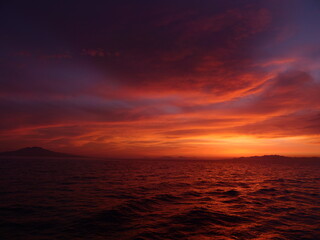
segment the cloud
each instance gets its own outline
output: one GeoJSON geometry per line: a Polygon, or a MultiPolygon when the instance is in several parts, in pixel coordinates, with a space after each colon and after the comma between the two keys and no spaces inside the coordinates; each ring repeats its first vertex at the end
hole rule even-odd
{"type": "Polygon", "coordinates": [[[61,5],[39,2],[36,9],[33,4],[7,2],[1,11],[3,18],[3,39],[0,64],[0,93],[1,127],[0,144],[8,147],[31,142],[35,145],[44,143],[48,146],[87,152],[97,151],[101,154],[108,152],[117,156],[124,152],[128,155],[153,151],[158,154],[210,154],[210,146],[220,153],[227,152],[229,144],[240,152],[242,139],[248,146],[257,139],[269,147],[267,139],[311,137],[314,146],[320,132],[316,124],[319,119],[319,82],[320,72],[318,43],[320,38],[316,25],[319,21],[318,10],[311,1],[256,1],[250,0],[218,1],[185,1],[183,5],[177,1],[143,1],[138,3],[125,0],[119,2],[103,3],[99,5],[78,3],[76,10],[72,1],[61,5]],[[69,18],[71,10],[74,18],[69,18]]]}
{"type": "Polygon", "coordinates": [[[241,133],[247,135],[253,135],[261,137],[274,138],[284,137],[307,136],[309,135],[314,136],[320,136],[320,128],[318,123],[320,114],[320,109],[316,111],[301,111],[286,115],[283,115],[269,118],[265,120],[254,123],[249,124],[239,127],[233,129],[235,133],[241,133]]]}
{"type": "Polygon", "coordinates": [[[71,59],[72,57],[72,55],[68,53],[63,53],[62,54],[58,54],[46,55],[40,57],[43,59],[71,59]]]}
{"type": "Polygon", "coordinates": [[[251,96],[242,102],[238,101],[239,111],[255,114],[264,114],[282,112],[292,113],[293,112],[305,109],[319,108],[318,103],[320,99],[319,97],[320,85],[309,73],[302,71],[294,70],[279,74],[276,78],[272,79],[266,83],[263,92],[255,96],[251,96]]]}
{"type": "Polygon", "coordinates": [[[83,55],[87,55],[93,57],[103,57],[107,55],[107,52],[104,50],[99,48],[97,49],[83,49],[82,52],[83,55]]]}

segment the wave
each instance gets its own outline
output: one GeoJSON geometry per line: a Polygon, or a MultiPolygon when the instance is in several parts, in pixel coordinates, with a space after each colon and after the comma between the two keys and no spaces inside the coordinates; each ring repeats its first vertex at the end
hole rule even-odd
{"type": "Polygon", "coordinates": [[[248,222],[248,219],[246,218],[235,215],[227,214],[222,212],[212,211],[207,208],[200,207],[196,207],[186,212],[172,217],[173,222],[177,224],[190,225],[198,227],[203,227],[207,225],[212,225],[212,224],[216,225],[227,226],[233,226],[244,222],[248,222]]]}
{"type": "Polygon", "coordinates": [[[218,189],[218,190],[207,192],[207,194],[212,196],[229,197],[236,197],[242,194],[238,191],[233,189],[231,190],[226,191],[221,189],[218,189]]]}

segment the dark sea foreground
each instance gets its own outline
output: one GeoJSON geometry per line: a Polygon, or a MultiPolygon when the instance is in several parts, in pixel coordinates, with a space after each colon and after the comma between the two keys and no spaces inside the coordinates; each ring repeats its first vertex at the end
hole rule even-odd
{"type": "Polygon", "coordinates": [[[284,239],[293,240],[320,239],[320,162],[312,161],[193,161],[186,160],[182,161],[112,161],[69,159],[0,159],[0,240],[77,239],[220,239],[284,239]]]}

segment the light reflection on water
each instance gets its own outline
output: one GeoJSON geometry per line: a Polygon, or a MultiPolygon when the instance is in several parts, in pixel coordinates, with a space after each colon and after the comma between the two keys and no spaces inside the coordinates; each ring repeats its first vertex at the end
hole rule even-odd
{"type": "Polygon", "coordinates": [[[105,161],[85,160],[1,159],[0,164],[0,229],[1,239],[212,239],[319,239],[320,233],[320,163],[313,161],[262,161],[258,163],[253,161],[159,161],[105,161]]]}

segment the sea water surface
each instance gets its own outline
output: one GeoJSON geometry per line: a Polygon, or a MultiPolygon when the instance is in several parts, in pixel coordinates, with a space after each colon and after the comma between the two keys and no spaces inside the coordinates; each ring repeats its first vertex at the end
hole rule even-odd
{"type": "Polygon", "coordinates": [[[122,160],[38,159],[0,159],[0,240],[75,239],[222,239],[289,239],[320,239],[320,162],[312,161],[210,161],[174,160],[122,160]]]}

